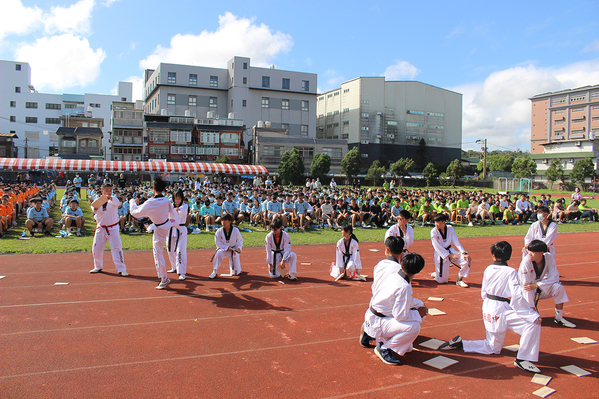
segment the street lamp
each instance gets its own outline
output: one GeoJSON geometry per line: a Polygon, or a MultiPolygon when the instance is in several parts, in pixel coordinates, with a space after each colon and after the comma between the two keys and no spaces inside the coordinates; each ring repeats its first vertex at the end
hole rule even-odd
{"type": "Polygon", "coordinates": [[[483,180],[486,179],[486,168],[487,160],[486,162],[487,156],[487,140],[486,138],[482,140],[476,140],[476,143],[482,143],[483,145],[483,149],[482,147],[483,153],[483,180]]]}

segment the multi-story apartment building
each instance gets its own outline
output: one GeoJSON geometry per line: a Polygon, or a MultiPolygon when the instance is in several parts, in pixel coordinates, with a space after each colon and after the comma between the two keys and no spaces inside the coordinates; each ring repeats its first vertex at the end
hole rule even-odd
{"type": "Polygon", "coordinates": [[[25,151],[28,158],[40,158],[54,154],[59,146],[59,141],[56,131],[61,124],[61,117],[68,115],[81,115],[90,114],[105,121],[103,129],[103,139],[101,145],[108,160],[110,154],[109,131],[110,127],[111,105],[113,101],[132,101],[132,82],[118,82],[117,95],[90,94],[88,93],[79,95],[39,93],[31,84],[31,69],[28,63],[0,60],[0,132],[15,133],[18,137],[15,141],[18,151],[18,157],[25,157],[25,151]]]}
{"type": "Polygon", "coordinates": [[[112,104],[111,127],[111,160],[118,161],[136,161],[147,160],[147,136],[144,135],[144,114],[143,103],[141,100],[136,102],[124,102],[116,101],[112,104]]]}
{"type": "MultiPolygon", "coordinates": [[[[146,70],[144,76],[144,94],[145,110],[147,114],[185,115],[186,111],[194,118],[205,118],[209,112],[212,118],[228,116],[233,119],[241,120],[243,125],[248,126],[258,125],[258,121],[269,121],[272,127],[289,130],[289,135],[296,137],[315,138],[316,120],[315,115],[317,80],[316,74],[281,70],[251,66],[249,58],[235,57],[228,62],[227,68],[216,68],[160,63],[155,70],[146,70]]],[[[243,134],[246,144],[251,138],[251,128],[243,134]]]]}
{"type": "Polygon", "coordinates": [[[54,155],[67,159],[91,159],[93,158],[104,159],[104,149],[102,145],[103,134],[102,130],[104,123],[104,119],[100,118],[95,118],[90,115],[65,115],[60,118],[63,126],[59,127],[55,133],[59,139],[58,153],[54,155]]]}
{"type": "Polygon", "coordinates": [[[564,167],[564,172],[568,176],[577,160],[585,158],[592,158],[597,171],[599,152],[599,85],[592,85],[578,88],[540,94],[530,98],[531,102],[531,156],[537,164],[537,179],[544,180],[545,171],[554,159],[560,159],[564,167]]]}
{"type": "Polygon", "coordinates": [[[431,160],[440,164],[447,164],[453,160],[461,158],[462,124],[462,94],[415,81],[386,81],[384,77],[359,77],[341,84],[340,88],[321,94],[317,97],[317,138],[346,140],[351,149],[357,145],[362,156],[363,166],[368,166],[376,159],[385,159],[391,162],[403,157],[413,157],[418,144],[421,139],[425,140],[431,160]]]}
{"type": "Polygon", "coordinates": [[[0,133],[0,157],[5,158],[17,158],[17,149],[14,142],[17,137],[16,133],[0,133]]]}
{"type": "Polygon", "coordinates": [[[245,163],[245,147],[243,137],[245,127],[240,119],[194,118],[188,110],[185,116],[177,116],[146,114],[144,118],[146,132],[148,140],[148,159],[165,159],[169,161],[212,161],[225,155],[229,157],[231,163],[245,163]]]}

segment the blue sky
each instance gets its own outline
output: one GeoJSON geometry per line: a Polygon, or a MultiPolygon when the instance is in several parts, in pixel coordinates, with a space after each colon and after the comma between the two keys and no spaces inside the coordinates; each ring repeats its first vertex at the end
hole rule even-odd
{"type": "Polygon", "coordinates": [[[254,65],[275,64],[277,68],[318,73],[319,91],[334,89],[343,81],[357,77],[385,75],[388,80],[415,80],[464,93],[463,148],[475,148],[475,139],[488,137],[491,149],[529,149],[530,105],[528,97],[541,93],[599,83],[599,1],[557,2],[550,1],[458,2],[428,1],[424,2],[290,1],[229,1],[225,2],[183,1],[174,2],[115,0],[43,1],[3,0],[0,10],[0,59],[26,61],[32,65],[32,82],[39,91],[55,93],[111,93],[120,79],[134,81],[136,94],[139,98],[142,69],[155,67],[160,61],[223,67],[233,55],[250,56],[254,65]]]}

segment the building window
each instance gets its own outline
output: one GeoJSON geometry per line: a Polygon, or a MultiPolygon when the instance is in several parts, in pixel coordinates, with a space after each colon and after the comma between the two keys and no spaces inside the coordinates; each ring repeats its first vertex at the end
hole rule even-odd
{"type": "Polygon", "coordinates": [[[170,84],[176,84],[176,73],[174,72],[168,72],[167,83],[170,84]]]}
{"type": "Polygon", "coordinates": [[[38,103],[36,102],[26,102],[26,108],[35,109],[39,108],[38,107],[38,103]]]}
{"type": "Polygon", "coordinates": [[[585,101],[586,99],[586,95],[577,95],[579,96],[574,96],[570,98],[570,102],[574,102],[585,101]]]}
{"type": "Polygon", "coordinates": [[[21,64],[15,64],[15,70],[17,71],[21,71],[21,64]]]}
{"type": "Polygon", "coordinates": [[[583,122],[585,121],[585,117],[582,117],[578,118],[572,119],[572,123],[578,123],[583,122]]]}
{"type": "Polygon", "coordinates": [[[221,143],[238,144],[239,142],[239,135],[235,133],[222,133],[220,139],[221,143]]]}
{"type": "Polygon", "coordinates": [[[270,86],[270,77],[268,76],[262,76],[262,87],[265,88],[269,88],[270,86]]]}
{"type": "Polygon", "coordinates": [[[554,98],[551,100],[551,104],[554,105],[558,104],[562,104],[566,102],[566,97],[562,97],[560,98],[554,98]]]}
{"type": "Polygon", "coordinates": [[[283,99],[282,102],[282,109],[285,110],[289,110],[290,108],[290,100],[288,99],[283,99]]]}
{"type": "Polygon", "coordinates": [[[344,108],[343,111],[345,113],[349,112],[349,108],[344,108]]]}
{"type": "Polygon", "coordinates": [[[175,105],[176,101],[176,97],[175,94],[167,94],[167,104],[170,105],[175,105]]]}
{"type": "Polygon", "coordinates": [[[203,131],[201,132],[200,133],[200,142],[203,143],[219,143],[219,139],[220,135],[219,132],[209,131],[203,131]]]}
{"type": "Polygon", "coordinates": [[[46,103],[46,109],[51,109],[60,110],[61,108],[61,104],[50,103],[46,103]]]}
{"type": "Polygon", "coordinates": [[[584,111],[584,107],[579,107],[581,108],[574,108],[570,111],[573,112],[580,112],[584,111]]]}
{"type": "Polygon", "coordinates": [[[323,148],[322,152],[326,154],[328,154],[331,159],[336,158],[342,158],[342,149],[340,148],[323,148]]]}
{"type": "Polygon", "coordinates": [[[62,143],[62,147],[73,148],[77,147],[76,146],[76,142],[73,140],[63,140],[62,143]]]}
{"type": "Polygon", "coordinates": [[[189,74],[189,85],[197,86],[197,74],[189,74]]]}
{"type": "MultiPolygon", "coordinates": [[[[429,116],[444,117],[444,114],[442,113],[428,112],[427,115],[429,116]]],[[[391,109],[388,110],[391,111],[391,109]]]]}
{"type": "Polygon", "coordinates": [[[217,97],[210,97],[209,100],[209,107],[212,108],[216,108],[217,106],[217,97]]]}
{"type": "Polygon", "coordinates": [[[369,113],[361,113],[361,117],[364,118],[369,118],[369,113]]]}
{"type": "Polygon", "coordinates": [[[362,126],[361,129],[363,131],[369,131],[369,127],[367,126],[362,126]]]}
{"type": "Polygon", "coordinates": [[[21,93],[21,88],[19,87],[15,87],[15,93],[21,93]]]}
{"type": "Polygon", "coordinates": [[[10,116],[10,122],[16,122],[16,116],[10,116]]]}
{"type": "Polygon", "coordinates": [[[300,156],[303,158],[313,158],[314,151],[313,147],[295,147],[299,152],[300,156]]]}
{"type": "Polygon", "coordinates": [[[284,78],[282,80],[282,89],[290,89],[290,79],[284,78]]]}
{"type": "Polygon", "coordinates": [[[265,145],[263,148],[262,153],[265,157],[281,157],[285,151],[284,152],[284,147],[280,146],[265,145]]]}
{"type": "Polygon", "coordinates": [[[308,111],[309,109],[309,101],[305,100],[302,100],[301,103],[301,110],[304,111],[308,111]]]}
{"type": "Polygon", "coordinates": [[[281,125],[281,129],[284,129],[289,130],[289,124],[287,123],[282,123],[281,125]]]}
{"type": "Polygon", "coordinates": [[[247,103],[247,100],[243,99],[245,100],[242,100],[242,107],[246,107],[247,103]]]}
{"type": "Polygon", "coordinates": [[[60,118],[45,118],[45,123],[48,124],[59,124],[61,123],[60,118]]]}
{"type": "Polygon", "coordinates": [[[311,90],[309,88],[309,81],[304,81],[306,80],[302,81],[301,90],[303,91],[307,91],[311,90]]]}
{"type": "Polygon", "coordinates": [[[351,122],[347,121],[343,121],[343,126],[349,126],[349,123],[351,122]]]}
{"type": "Polygon", "coordinates": [[[90,107],[97,108],[101,108],[101,104],[97,103],[90,103],[90,107]]]}
{"type": "Polygon", "coordinates": [[[369,100],[362,100],[361,103],[364,104],[369,104],[369,100]]]}
{"type": "Polygon", "coordinates": [[[247,77],[243,77],[243,81],[242,79],[243,83],[243,84],[247,84],[247,77]]]}
{"type": "Polygon", "coordinates": [[[563,108],[562,110],[556,110],[555,112],[556,116],[558,114],[563,114],[564,112],[563,108]]]}
{"type": "Polygon", "coordinates": [[[301,125],[300,130],[300,135],[303,136],[308,136],[308,125],[301,125]]]}
{"type": "Polygon", "coordinates": [[[263,97],[262,100],[262,108],[269,108],[269,98],[265,97],[263,97]]]}
{"type": "Polygon", "coordinates": [[[37,124],[37,117],[25,117],[25,122],[28,123],[32,123],[37,124]]]}
{"type": "Polygon", "coordinates": [[[218,87],[218,77],[216,76],[210,76],[210,87],[218,87]]]}
{"type": "Polygon", "coordinates": [[[170,141],[173,142],[190,142],[191,140],[191,131],[179,130],[171,130],[170,133],[170,141]]]}
{"type": "Polygon", "coordinates": [[[16,101],[10,101],[10,107],[14,107],[12,108],[16,107],[16,101]]]}
{"type": "Polygon", "coordinates": [[[245,63],[244,61],[243,65],[243,69],[246,70],[248,69],[248,63],[245,63]]]}
{"type": "Polygon", "coordinates": [[[422,111],[407,110],[407,114],[420,115],[424,115],[424,112],[422,111]]]}
{"type": "Polygon", "coordinates": [[[191,106],[197,106],[197,96],[193,95],[190,95],[188,98],[188,105],[191,106]]]}
{"type": "Polygon", "coordinates": [[[349,134],[348,133],[344,133],[342,134],[341,135],[341,139],[347,139],[349,138],[349,134]]]}
{"type": "Polygon", "coordinates": [[[584,134],[584,129],[575,129],[577,130],[572,130],[571,133],[573,135],[580,135],[584,134]]]}
{"type": "Polygon", "coordinates": [[[349,89],[345,89],[344,88],[343,93],[347,93],[351,90],[349,89]]]}
{"type": "Polygon", "coordinates": [[[392,126],[397,126],[398,124],[398,122],[396,121],[387,121],[387,125],[392,126]]]}

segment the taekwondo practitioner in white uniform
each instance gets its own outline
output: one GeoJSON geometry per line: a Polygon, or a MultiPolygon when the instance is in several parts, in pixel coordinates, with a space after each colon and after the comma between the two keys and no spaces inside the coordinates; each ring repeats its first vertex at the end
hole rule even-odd
{"type": "Polygon", "coordinates": [[[435,271],[430,275],[439,283],[447,283],[450,265],[455,265],[460,269],[456,283],[460,287],[465,288],[469,286],[462,280],[468,277],[471,263],[471,258],[461,245],[455,232],[452,226],[446,224],[447,215],[443,214],[439,214],[434,217],[435,227],[430,231],[431,240],[434,250],[435,271]]]}
{"type": "Polygon", "coordinates": [[[366,281],[366,278],[359,273],[362,268],[360,257],[358,238],[353,234],[353,230],[352,226],[348,224],[343,227],[342,232],[343,237],[337,242],[336,249],[336,262],[331,265],[330,270],[330,274],[336,281],[344,277],[352,279],[356,279],[362,281],[366,281]]]}
{"type": "Polygon", "coordinates": [[[232,225],[233,219],[231,214],[226,213],[221,217],[222,227],[218,229],[215,235],[216,252],[213,258],[213,271],[209,276],[209,278],[213,279],[217,277],[217,272],[224,258],[229,258],[230,274],[233,275],[238,275],[242,272],[240,260],[240,256],[243,246],[243,239],[238,228],[232,225]]]}
{"type": "Polygon", "coordinates": [[[286,267],[288,265],[288,280],[297,280],[296,274],[296,267],[297,257],[295,253],[291,251],[291,241],[288,233],[282,230],[282,222],[280,218],[276,218],[271,224],[271,232],[267,234],[265,238],[266,260],[269,270],[269,274],[271,278],[283,277],[287,274],[286,267]]]}
{"type": "MultiPolygon", "coordinates": [[[[397,356],[402,356],[413,349],[413,342],[417,338],[421,328],[421,324],[428,312],[427,307],[419,300],[412,297],[411,279],[423,269],[425,264],[424,259],[419,254],[407,253],[401,260],[401,268],[397,273],[393,273],[373,283],[372,288],[373,293],[369,308],[366,312],[364,325],[372,332],[377,344],[374,350],[375,354],[386,364],[395,365],[402,364],[397,356]]],[[[381,261],[377,267],[382,263],[399,263],[403,252],[402,238],[396,237],[389,237],[385,242],[387,259],[381,261]]]]}
{"type": "Polygon", "coordinates": [[[187,271],[187,231],[186,224],[189,207],[184,201],[184,194],[182,190],[178,190],[173,197],[175,216],[175,223],[170,227],[169,234],[167,241],[167,249],[171,270],[167,271],[170,273],[179,273],[179,280],[185,280],[187,271]]]}
{"type": "Polygon", "coordinates": [[[498,241],[490,248],[494,262],[485,269],[481,290],[483,319],[486,331],[486,340],[463,341],[459,335],[441,345],[440,350],[462,349],[466,352],[472,352],[484,354],[499,354],[502,349],[506,333],[509,329],[520,335],[520,345],[514,365],[523,370],[539,374],[540,370],[531,362],[537,362],[539,354],[541,326],[541,319],[539,315],[527,302],[523,295],[516,270],[507,265],[507,261],[511,258],[512,248],[507,241],[498,241]]]}
{"type": "Polygon", "coordinates": [[[554,256],[547,252],[547,246],[542,240],[533,240],[528,245],[528,252],[522,261],[520,265],[518,274],[520,283],[523,288],[524,296],[530,307],[537,309],[538,300],[544,299],[553,298],[555,303],[555,309],[556,315],[554,319],[554,323],[570,328],[576,328],[576,325],[563,318],[563,309],[564,303],[569,302],[565,289],[559,280],[559,274],[554,256]]]}
{"type": "Polygon", "coordinates": [[[103,271],[103,257],[107,240],[110,244],[112,257],[117,271],[121,276],[127,276],[129,275],[126,269],[119,230],[119,222],[118,209],[120,202],[117,197],[112,195],[112,184],[103,184],[101,190],[102,194],[97,200],[93,202],[91,208],[97,223],[94,236],[92,250],[94,261],[94,269],[90,270],[90,273],[98,273],[103,271]]]}
{"type": "Polygon", "coordinates": [[[404,239],[404,252],[409,252],[409,247],[413,244],[414,240],[414,235],[413,228],[407,224],[411,217],[410,212],[406,210],[400,210],[398,218],[398,223],[393,225],[386,231],[385,235],[385,239],[390,236],[398,236],[404,239]]]}
{"type": "Polygon", "coordinates": [[[165,247],[165,242],[169,234],[170,228],[174,223],[177,217],[172,203],[162,194],[168,184],[161,178],[157,176],[154,180],[153,191],[154,196],[141,205],[138,204],[139,198],[137,197],[130,200],[130,213],[134,218],[147,217],[153,222],[148,228],[148,232],[153,231],[153,250],[155,265],[160,282],[156,289],[161,290],[165,288],[171,281],[167,276],[166,265],[163,252],[165,247]]]}
{"type": "Polygon", "coordinates": [[[528,246],[533,240],[541,240],[547,245],[549,253],[555,258],[556,254],[554,243],[557,237],[557,224],[549,218],[549,209],[545,206],[541,206],[537,208],[537,221],[530,226],[524,240],[523,259],[526,258],[528,246]]]}

